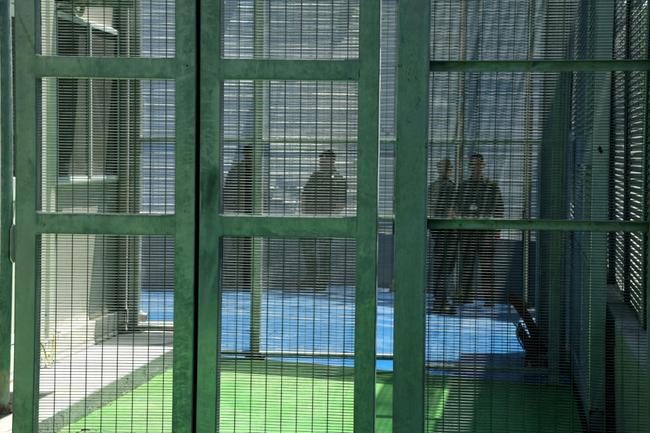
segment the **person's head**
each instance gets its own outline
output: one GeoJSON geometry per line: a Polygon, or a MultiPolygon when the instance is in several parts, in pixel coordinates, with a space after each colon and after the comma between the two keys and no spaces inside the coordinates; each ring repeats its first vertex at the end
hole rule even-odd
{"type": "Polygon", "coordinates": [[[249,144],[245,145],[241,151],[240,159],[243,160],[252,160],[253,156],[253,146],[249,144]]]}
{"type": "Polygon", "coordinates": [[[473,178],[479,178],[483,176],[483,171],[485,164],[483,155],[479,153],[476,153],[471,155],[469,162],[470,173],[473,178]]]}
{"type": "Polygon", "coordinates": [[[443,178],[447,178],[451,177],[452,173],[452,164],[449,158],[444,158],[440,160],[439,159],[437,166],[439,177],[443,178]]]}
{"type": "Polygon", "coordinates": [[[327,150],[322,152],[319,155],[319,164],[321,169],[323,169],[332,170],[334,166],[336,154],[331,150],[327,150]]]}

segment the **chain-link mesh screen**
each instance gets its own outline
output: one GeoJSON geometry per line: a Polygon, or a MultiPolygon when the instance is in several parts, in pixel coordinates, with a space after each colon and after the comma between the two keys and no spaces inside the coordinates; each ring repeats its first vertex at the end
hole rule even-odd
{"type": "Polygon", "coordinates": [[[173,81],[57,78],[44,78],[40,80],[39,128],[38,134],[39,142],[40,210],[47,212],[80,213],[125,213],[168,214],[174,212],[175,152],[175,87],[173,81]]]}
{"type": "Polygon", "coordinates": [[[355,262],[355,241],[345,239],[305,238],[301,239],[241,238],[225,237],[222,245],[221,314],[218,428],[219,432],[351,432],[353,424],[354,392],[355,262]]]}
{"type": "Polygon", "coordinates": [[[146,431],[171,432],[172,398],[174,268],[174,243],[172,238],[159,236],[137,237],[132,236],[45,234],[39,237],[38,278],[40,298],[40,371],[38,388],[41,396],[38,408],[39,432],[63,432],[98,431],[105,432],[146,431]]]}

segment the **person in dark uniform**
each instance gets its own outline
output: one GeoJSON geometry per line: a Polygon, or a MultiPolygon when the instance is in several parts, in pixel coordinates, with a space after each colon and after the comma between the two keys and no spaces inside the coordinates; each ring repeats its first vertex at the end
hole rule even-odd
{"type": "MultiPolygon", "coordinates": [[[[459,269],[460,273],[460,283],[458,301],[462,303],[469,303],[478,297],[486,300],[486,306],[493,305],[498,296],[495,292],[493,262],[495,251],[495,241],[499,236],[499,231],[489,230],[481,231],[461,231],[459,239],[460,253],[459,269]],[[482,289],[475,293],[472,288],[474,276],[474,268],[477,263],[482,285],[482,289]]],[[[483,155],[476,153],[471,156],[469,161],[470,177],[461,183],[458,190],[457,207],[458,216],[462,218],[504,218],[504,204],[499,185],[485,176],[484,171],[485,163],[483,155]]]]}
{"type": "MultiPolygon", "coordinates": [[[[454,309],[447,302],[447,283],[456,263],[457,253],[457,233],[453,230],[433,230],[429,232],[430,237],[429,250],[431,259],[428,271],[428,290],[432,290],[434,297],[433,307],[429,311],[436,313],[454,313],[454,309]]],[[[451,180],[452,172],[452,163],[447,157],[438,162],[437,168],[439,177],[428,186],[428,218],[444,219],[454,217],[456,201],[456,184],[451,180]]]]}
{"type": "MultiPolygon", "coordinates": [[[[223,189],[223,214],[252,214],[253,208],[252,196],[253,188],[253,151],[252,146],[248,145],[243,148],[240,159],[232,165],[225,178],[223,189]]],[[[252,262],[252,237],[231,237],[223,239],[223,286],[229,288],[249,290],[251,286],[252,262]]]]}
{"type": "MultiPolygon", "coordinates": [[[[336,153],[328,150],[319,154],[318,169],[311,174],[302,191],[301,198],[301,210],[303,215],[314,216],[334,216],[343,212],[347,203],[347,181],[335,168],[336,153]]],[[[300,244],[302,255],[304,259],[305,267],[300,279],[300,286],[304,288],[323,289],[330,283],[332,245],[332,241],[325,239],[303,239],[300,244]]]]}

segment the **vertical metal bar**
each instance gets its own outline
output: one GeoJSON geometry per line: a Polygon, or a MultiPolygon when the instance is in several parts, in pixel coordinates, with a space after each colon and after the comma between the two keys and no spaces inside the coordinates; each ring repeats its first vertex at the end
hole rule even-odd
{"type": "Polygon", "coordinates": [[[373,0],[360,0],[360,58],[358,150],[358,166],[357,220],[355,334],[355,359],[354,432],[374,433],[375,413],[376,295],[377,277],[378,158],[379,136],[379,82],[380,60],[379,56],[380,42],[381,2],[373,0]]]}
{"type": "MultiPolygon", "coordinates": [[[[264,204],[263,175],[263,151],[262,147],[263,139],[264,105],[264,82],[256,79],[253,84],[253,117],[254,121],[253,136],[252,211],[254,215],[262,213],[264,204]]],[[[250,343],[250,351],[253,356],[259,356],[260,348],[260,339],[262,295],[262,271],[263,241],[260,237],[251,238],[251,268],[250,343]]],[[[255,58],[261,58],[264,53],[265,17],[264,15],[264,2],[255,0],[254,13],[253,49],[255,58]]]]}
{"type": "Polygon", "coordinates": [[[13,220],[13,125],[12,56],[11,0],[0,0],[0,113],[0,226],[0,412],[8,409],[10,394],[11,335],[12,331],[12,306],[13,302],[12,289],[13,268],[10,259],[10,233],[13,220]]]}
{"type": "MultiPolygon", "coordinates": [[[[645,78],[645,92],[644,139],[645,145],[643,172],[645,182],[644,183],[643,197],[646,203],[643,215],[644,221],[648,221],[648,216],[650,216],[650,188],[649,184],[650,176],[650,154],[649,150],[650,138],[650,114],[647,113],[650,111],[650,75],[646,71],[645,78]]],[[[643,306],[645,314],[643,317],[647,340],[646,371],[646,376],[650,371],[650,333],[647,328],[650,323],[650,311],[648,299],[650,279],[650,222],[643,236],[645,258],[643,286],[644,290],[643,295],[643,306]]],[[[646,47],[646,58],[650,57],[650,43],[646,47]]],[[[646,403],[646,411],[650,414],[650,398],[646,403]]],[[[650,36],[650,20],[648,18],[646,31],[650,36]]],[[[650,381],[645,383],[650,389],[650,381]]]]}
{"type": "Polygon", "coordinates": [[[429,60],[430,2],[426,0],[405,0],[399,3],[399,45],[397,115],[397,129],[395,191],[395,318],[394,341],[394,431],[398,433],[413,433],[422,432],[424,428],[424,360],[425,314],[424,302],[426,247],[426,193],[427,175],[426,171],[427,147],[429,60]]]}
{"type": "MultiPolygon", "coordinates": [[[[525,80],[525,123],[524,130],[525,134],[524,147],[524,207],[522,219],[530,219],[532,202],[533,141],[532,137],[533,121],[533,98],[532,73],[527,73],[525,80]]],[[[530,275],[529,263],[530,259],[531,232],[527,230],[522,233],[523,270],[523,305],[528,309],[528,303],[530,275]]],[[[527,28],[527,59],[531,59],[534,55],[535,27],[535,14],[537,5],[535,0],[531,0],[528,5],[527,28]]]]}
{"type": "MultiPolygon", "coordinates": [[[[543,130],[541,150],[540,175],[540,218],[546,220],[558,220],[566,217],[566,183],[565,168],[569,137],[570,105],[571,73],[561,73],[556,84],[551,112],[543,130]]],[[[565,234],[559,231],[546,231],[538,233],[539,286],[536,292],[536,305],[540,327],[543,331],[547,348],[549,370],[552,375],[552,380],[558,380],[563,302],[564,274],[563,262],[565,257],[564,242],[565,234]]]]}
{"type": "Polygon", "coordinates": [[[18,150],[16,161],[17,195],[21,200],[17,202],[16,219],[21,223],[17,225],[16,270],[16,307],[15,351],[14,404],[13,431],[19,433],[31,433],[38,430],[37,426],[39,349],[39,317],[36,264],[37,255],[35,234],[36,230],[37,173],[36,164],[36,79],[32,72],[35,49],[37,17],[35,11],[35,1],[20,1],[15,4],[16,10],[15,28],[16,34],[16,70],[20,72],[16,76],[16,93],[22,96],[16,100],[16,141],[18,150]]]}
{"type": "Polygon", "coordinates": [[[197,139],[197,74],[196,62],[198,15],[196,7],[197,2],[176,2],[176,55],[183,71],[176,81],[176,135],[175,205],[176,223],[175,254],[174,335],[173,414],[173,432],[194,432],[194,386],[196,378],[195,373],[195,280],[197,213],[196,207],[197,199],[196,147],[197,139]]]}
{"type": "Polygon", "coordinates": [[[197,394],[196,432],[201,433],[214,433],[217,429],[219,406],[219,370],[221,301],[220,292],[220,228],[218,219],[221,177],[220,171],[221,117],[222,87],[221,73],[222,21],[221,14],[222,0],[201,1],[199,31],[199,89],[198,102],[200,113],[199,125],[200,133],[199,149],[200,155],[199,191],[200,215],[198,261],[199,286],[198,297],[197,384],[196,390],[197,394]]]}
{"type": "MultiPolygon", "coordinates": [[[[466,72],[458,72],[459,91],[458,106],[456,112],[457,119],[456,124],[455,139],[457,140],[456,153],[456,166],[457,168],[454,172],[454,180],[457,185],[463,180],[463,173],[462,166],[465,156],[465,120],[466,86],[466,72]]],[[[468,13],[468,0],[460,0],[460,39],[459,44],[460,48],[459,57],[460,61],[467,61],[468,13]]]]}
{"type": "MultiPolygon", "coordinates": [[[[589,354],[589,379],[590,401],[588,419],[590,431],[599,432],[605,430],[605,346],[605,327],[607,302],[606,241],[606,233],[595,233],[588,236],[590,258],[589,269],[590,273],[589,278],[588,308],[589,336],[588,340],[589,354]]],[[[609,136],[611,116],[611,85],[611,72],[594,72],[591,78],[593,91],[589,101],[593,103],[594,113],[591,140],[591,178],[589,219],[602,220],[608,219],[608,205],[601,199],[608,196],[609,180],[609,136]]],[[[614,2],[592,2],[592,10],[595,26],[593,44],[593,57],[611,59],[613,51],[613,32],[614,2]]]]}

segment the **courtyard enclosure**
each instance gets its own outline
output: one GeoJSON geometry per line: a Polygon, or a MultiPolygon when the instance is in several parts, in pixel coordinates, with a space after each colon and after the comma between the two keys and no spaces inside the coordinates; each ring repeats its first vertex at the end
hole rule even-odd
{"type": "MultiPolygon", "coordinates": [[[[646,0],[201,0],[20,0],[13,8],[4,0],[2,12],[0,241],[12,230],[12,153],[15,148],[15,331],[14,432],[396,432],[640,432],[650,430],[650,395],[648,339],[648,72],[649,6],[646,0]]],[[[7,313],[11,291],[10,241],[0,248],[0,313],[7,313]]],[[[0,323],[0,406],[8,400],[10,331],[0,323]]]]}

